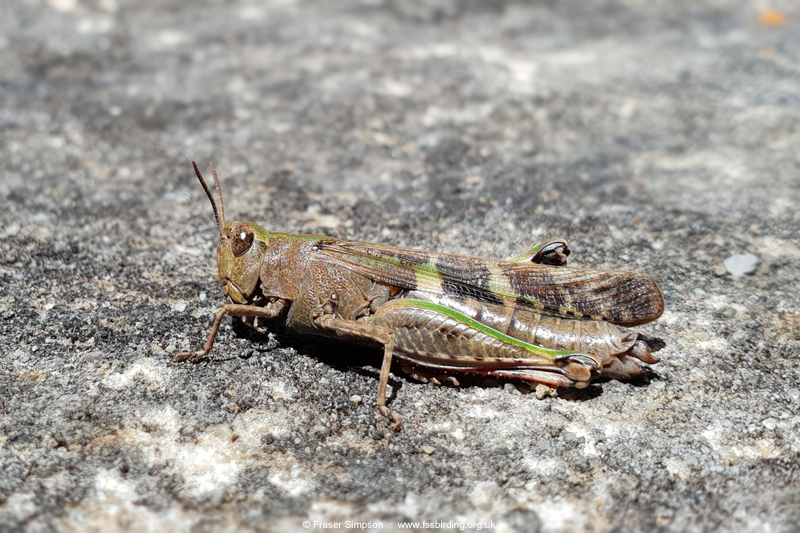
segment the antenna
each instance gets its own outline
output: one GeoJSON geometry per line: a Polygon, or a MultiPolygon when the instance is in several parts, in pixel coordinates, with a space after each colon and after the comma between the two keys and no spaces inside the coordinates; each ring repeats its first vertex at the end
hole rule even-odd
{"type": "MultiPolygon", "coordinates": [[[[195,172],[205,191],[211,203],[218,228],[221,236],[225,236],[223,234],[224,221],[221,225],[216,204],[212,195],[202,176],[196,163],[192,161],[195,172]]],[[[220,200],[220,204],[222,204],[222,198],[218,179],[212,163],[212,171],[215,179],[216,187],[220,200]]]]}
{"type": "Polygon", "coordinates": [[[214,164],[210,162],[213,178],[214,176],[215,185],[218,196],[220,206],[222,226],[224,228],[225,223],[224,212],[224,207],[223,198],[221,192],[221,188],[220,184],[214,164]]]}

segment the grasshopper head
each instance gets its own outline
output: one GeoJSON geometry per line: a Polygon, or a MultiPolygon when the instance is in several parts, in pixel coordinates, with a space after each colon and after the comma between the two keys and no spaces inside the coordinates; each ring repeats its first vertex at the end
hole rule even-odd
{"type": "Polygon", "coordinates": [[[260,291],[259,282],[262,259],[267,248],[269,238],[267,232],[257,225],[245,222],[235,222],[224,225],[217,242],[217,262],[223,294],[231,299],[234,303],[245,304],[254,303],[253,299],[259,296],[260,291]]]}
{"type": "Polygon", "coordinates": [[[211,203],[220,233],[217,242],[217,262],[223,294],[236,304],[249,304],[261,297],[259,283],[261,262],[269,241],[269,234],[262,228],[254,224],[243,222],[224,223],[224,207],[219,180],[212,162],[211,166],[221,209],[218,211],[214,199],[194,161],[192,161],[195,171],[211,203]]]}

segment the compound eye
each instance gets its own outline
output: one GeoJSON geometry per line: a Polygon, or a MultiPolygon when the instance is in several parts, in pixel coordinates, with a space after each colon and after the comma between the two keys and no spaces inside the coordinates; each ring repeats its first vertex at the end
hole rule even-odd
{"type": "Polygon", "coordinates": [[[251,248],[254,238],[253,230],[243,225],[238,227],[233,227],[232,235],[231,250],[236,257],[240,256],[246,253],[251,248]]]}

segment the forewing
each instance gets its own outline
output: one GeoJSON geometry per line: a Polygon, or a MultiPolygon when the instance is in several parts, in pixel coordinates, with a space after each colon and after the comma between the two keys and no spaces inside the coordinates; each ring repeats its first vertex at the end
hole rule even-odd
{"type": "Polygon", "coordinates": [[[519,295],[517,301],[533,300],[533,308],[543,303],[546,309],[570,310],[566,314],[578,313],[594,319],[603,319],[616,324],[627,326],[643,324],[657,319],[663,313],[664,303],[662,293],[652,278],[629,272],[620,272],[500,262],[501,275],[494,279],[504,290],[508,289],[519,295]]]}
{"type": "Polygon", "coordinates": [[[628,326],[646,323],[656,319],[663,311],[663,296],[655,283],[648,277],[626,272],[611,272],[485,259],[405,249],[391,246],[336,241],[321,244],[318,251],[329,260],[376,281],[404,289],[463,297],[495,304],[513,304],[557,316],[569,317],[582,316],[628,326]]]}

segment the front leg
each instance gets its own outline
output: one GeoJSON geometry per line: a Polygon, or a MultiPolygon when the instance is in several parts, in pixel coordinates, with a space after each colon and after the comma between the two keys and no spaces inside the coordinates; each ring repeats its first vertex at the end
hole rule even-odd
{"type": "Polygon", "coordinates": [[[384,345],[384,357],[380,373],[377,402],[378,409],[384,416],[395,423],[394,430],[399,430],[402,426],[400,418],[389,410],[386,404],[386,392],[394,349],[394,342],[392,333],[388,328],[368,323],[336,318],[331,314],[322,314],[314,318],[314,324],[321,329],[338,332],[360,338],[371,340],[384,345]]]}
{"type": "Polygon", "coordinates": [[[540,243],[524,253],[510,260],[516,262],[529,262],[546,265],[555,266],[566,266],[567,262],[567,258],[570,254],[567,242],[563,239],[558,238],[540,243]]]}
{"type": "Polygon", "coordinates": [[[269,304],[265,307],[239,304],[226,304],[219,308],[216,314],[212,329],[203,349],[196,352],[181,353],[173,356],[172,361],[175,362],[186,360],[193,363],[202,360],[210,351],[213,346],[215,338],[218,332],[221,322],[225,315],[247,317],[247,316],[260,317],[267,319],[276,318],[282,314],[286,307],[287,303],[285,300],[278,300],[269,304]]]}

